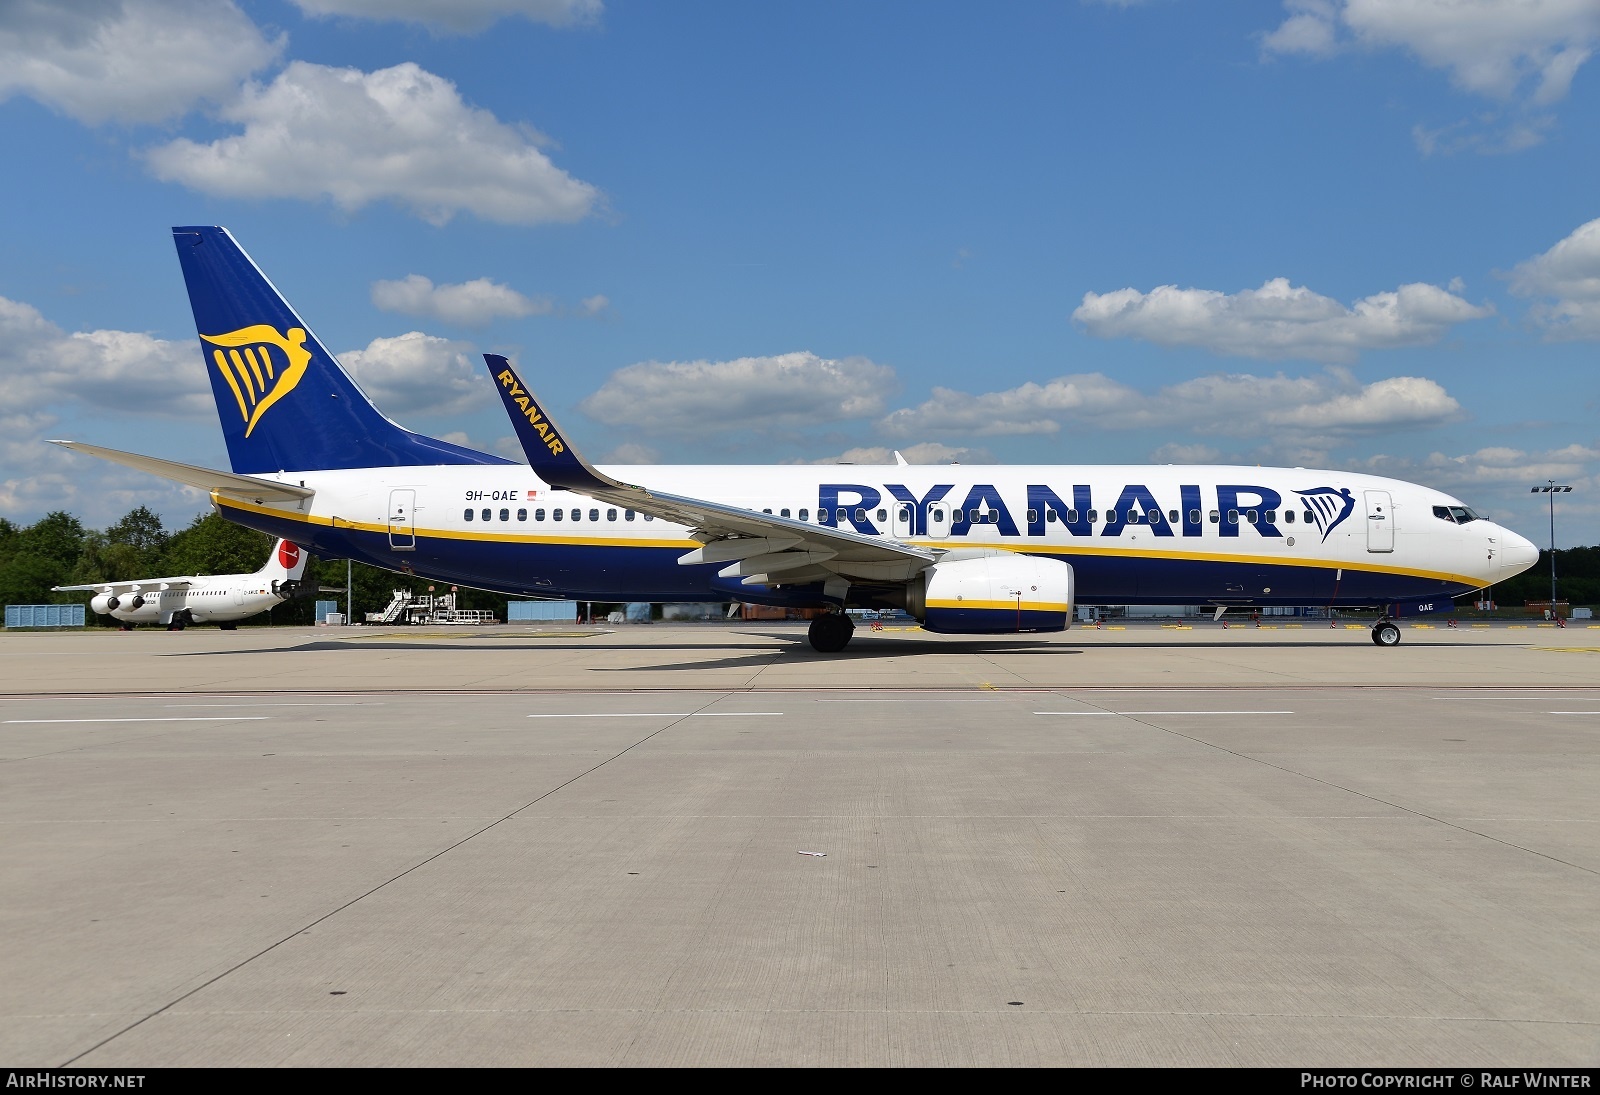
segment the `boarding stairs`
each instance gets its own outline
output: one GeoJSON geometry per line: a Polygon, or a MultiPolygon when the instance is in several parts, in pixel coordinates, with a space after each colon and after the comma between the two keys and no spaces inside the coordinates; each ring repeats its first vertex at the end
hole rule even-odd
{"type": "Polygon", "coordinates": [[[367,613],[368,623],[385,624],[391,624],[400,620],[412,598],[410,590],[393,590],[392,599],[388,606],[380,613],[367,613]]]}

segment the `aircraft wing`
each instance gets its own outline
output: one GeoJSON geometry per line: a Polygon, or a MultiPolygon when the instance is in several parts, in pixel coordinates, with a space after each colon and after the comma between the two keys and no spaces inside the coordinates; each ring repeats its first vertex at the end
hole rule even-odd
{"type": "Polygon", "coordinates": [[[315,495],[312,489],[251,476],[217,471],[200,467],[72,441],[52,439],[51,443],[207,491],[260,504],[270,501],[295,503],[315,495]]]}
{"type": "Polygon", "coordinates": [[[702,499],[671,494],[623,482],[601,472],[585,461],[551,420],[503,356],[486,354],[485,359],[533,470],[549,485],[572,490],[607,502],[690,527],[704,546],[681,557],[682,564],[726,562],[722,576],[740,576],[749,585],[827,580],[839,577],[866,582],[902,582],[936,562],[937,553],[923,548],[702,499]]]}
{"type": "Polygon", "coordinates": [[[77,591],[95,591],[119,595],[125,592],[174,589],[184,589],[194,584],[195,578],[186,576],[133,580],[135,581],[106,582],[78,585],[52,587],[52,591],[58,592],[77,591]]]}

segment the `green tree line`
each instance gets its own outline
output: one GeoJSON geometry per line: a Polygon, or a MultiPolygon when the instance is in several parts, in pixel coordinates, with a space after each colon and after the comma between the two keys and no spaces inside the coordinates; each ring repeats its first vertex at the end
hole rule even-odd
{"type": "MultiPolygon", "coordinates": [[[[50,587],[169,576],[252,572],[265,564],[274,539],[208,512],[177,532],[167,532],[159,516],[141,505],[104,530],[87,529],[78,519],[63,511],[52,512],[26,528],[0,516],[0,604],[88,603],[92,593],[53,593],[50,587]]],[[[445,585],[357,563],[353,565],[354,619],[387,606],[395,588],[424,594],[432,584],[439,593],[449,592],[445,585]]],[[[1600,605],[1600,546],[1557,550],[1558,597],[1575,605],[1600,605]]],[[[1518,577],[1494,586],[1492,596],[1504,608],[1549,599],[1549,551],[1542,551],[1539,564],[1518,577]]],[[[328,593],[286,603],[241,624],[312,624],[315,599],[337,599],[341,612],[346,606],[345,595],[328,593]]],[[[311,583],[344,588],[347,564],[342,560],[310,559],[304,578],[311,583]]],[[[462,587],[458,594],[458,608],[493,611],[500,620],[506,619],[506,596],[462,587]]],[[[103,626],[114,622],[108,617],[97,618],[103,626]]]]}
{"type": "MultiPolygon", "coordinates": [[[[94,592],[54,593],[50,587],[175,576],[254,572],[265,564],[275,539],[208,512],[174,533],[165,529],[159,516],[141,505],[104,530],[89,529],[68,512],[56,511],[25,527],[0,516],[0,604],[88,603],[94,592]]],[[[449,592],[449,586],[356,563],[352,567],[354,617],[360,622],[368,611],[380,611],[390,602],[393,590],[449,592]]],[[[269,611],[239,622],[241,626],[314,623],[315,599],[336,600],[343,612],[347,602],[343,593],[321,593],[281,604],[269,611]]],[[[322,560],[312,557],[303,576],[308,583],[345,588],[346,562],[341,559],[322,560]]],[[[458,591],[457,608],[487,610],[505,620],[507,597],[464,587],[458,591]]],[[[116,622],[102,615],[93,621],[108,627],[116,622]]]]}
{"type": "MultiPolygon", "coordinates": [[[[1558,599],[1574,606],[1600,606],[1600,546],[1557,549],[1555,556],[1558,599]]],[[[1541,550],[1539,564],[1515,578],[1492,587],[1495,602],[1504,607],[1520,606],[1531,601],[1547,602],[1550,598],[1550,551],[1541,550]]]]}

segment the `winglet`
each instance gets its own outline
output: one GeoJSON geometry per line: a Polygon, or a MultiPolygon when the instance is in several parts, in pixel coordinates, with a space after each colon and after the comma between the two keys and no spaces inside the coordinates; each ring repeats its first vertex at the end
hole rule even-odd
{"type": "Polygon", "coordinates": [[[485,354],[484,358],[511,420],[518,439],[534,472],[549,485],[580,491],[610,488],[622,488],[627,486],[600,473],[578,454],[568,439],[568,435],[557,426],[521,380],[507,359],[501,355],[485,354]]]}

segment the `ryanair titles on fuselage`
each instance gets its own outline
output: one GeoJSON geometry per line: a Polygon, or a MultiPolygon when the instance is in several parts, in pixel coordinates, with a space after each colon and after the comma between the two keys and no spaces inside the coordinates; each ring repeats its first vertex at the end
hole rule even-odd
{"type": "Polygon", "coordinates": [[[507,391],[534,431],[538,433],[552,454],[559,454],[565,451],[566,447],[528,392],[522,388],[512,370],[506,369],[497,374],[497,379],[507,391]]]}
{"type": "MultiPolygon", "coordinates": [[[[957,484],[935,484],[921,497],[902,484],[888,483],[884,485],[894,505],[911,507],[910,535],[923,537],[929,533],[929,508],[944,502],[951,510],[950,536],[968,535],[976,513],[1002,537],[1023,536],[1016,517],[994,484],[974,483],[960,502],[949,496],[957,484]]],[[[1107,509],[1098,536],[1118,537],[1132,523],[1158,537],[1202,537],[1208,519],[1201,484],[1180,484],[1176,521],[1146,485],[1127,484],[1107,509]]],[[[1209,518],[1223,537],[1238,537],[1244,525],[1263,537],[1283,537],[1274,516],[1284,508],[1283,494],[1273,488],[1249,484],[1219,484],[1210,490],[1215,515],[1209,518]]],[[[1047,484],[1026,485],[1026,535],[1045,536],[1047,523],[1059,522],[1073,536],[1096,535],[1094,515],[1098,512],[1090,484],[1073,484],[1067,498],[1047,484]]],[[[872,512],[885,501],[883,492],[866,484],[822,483],[818,492],[819,520],[826,525],[846,524],[864,535],[881,535],[872,512]]],[[[1356,503],[1350,489],[1318,486],[1295,492],[1291,504],[1303,507],[1324,539],[1350,516],[1356,503]]]]}

